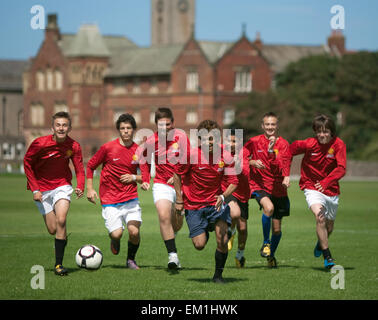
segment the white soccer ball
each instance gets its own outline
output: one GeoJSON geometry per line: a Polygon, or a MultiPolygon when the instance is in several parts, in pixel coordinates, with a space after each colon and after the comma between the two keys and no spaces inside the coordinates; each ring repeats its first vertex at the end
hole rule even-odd
{"type": "Polygon", "coordinates": [[[75,258],[77,265],[82,268],[89,269],[96,269],[100,268],[101,265],[103,260],[103,255],[100,249],[94,245],[88,244],[83,246],[77,251],[75,258]]]}

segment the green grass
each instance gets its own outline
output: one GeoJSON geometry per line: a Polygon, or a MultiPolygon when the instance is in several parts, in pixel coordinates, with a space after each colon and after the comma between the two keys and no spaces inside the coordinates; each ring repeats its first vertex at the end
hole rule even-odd
{"type": "Polygon", "coordinates": [[[68,218],[67,233],[71,233],[63,264],[72,272],[66,277],[58,277],[53,274],[54,255],[53,237],[48,234],[30,193],[25,187],[25,176],[0,175],[0,299],[164,299],[191,299],[195,300],[222,299],[378,299],[378,263],[377,258],[378,218],[377,198],[378,192],[378,182],[341,182],[342,194],[334,232],[330,241],[330,247],[337,263],[345,269],[345,290],[333,290],[330,285],[333,274],[323,269],[323,260],[314,258],[312,252],[316,239],[314,218],[308,210],[302,193],[294,181],[289,193],[291,201],[291,216],[283,220],[283,236],[276,255],[279,265],[278,269],[273,270],[266,268],[266,261],[259,256],[259,250],[262,242],[261,215],[254,200],[250,202],[249,236],[246,249],[246,268],[237,270],[234,263],[235,248],[229,255],[224,273],[226,285],[216,285],[211,282],[214,266],[215,239],[213,233],[206,248],[202,251],[196,251],[188,237],[188,230],[185,223],[177,238],[177,246],[183,270],[177,273],[167,271],[167,253],[160,235],[156,212],[153,205],[151,192],[140,192],[140,200],[143,212],[143,223],[141,229],[141,244],[136,258],[141,267],[139,271],[124,269],[127,246],[127,234],[123,236],[120,256],[111,255],[109,241],[102,217],[100,204],[92,205],[85,199],[73,199],[68,218]],[[87,243],[94,244],[102,249],[104,256],[103,266],[97,271],[80,270],[73,259],[78,248],[87,243]],[[34,275],[29,271],[33,265],[42,265],[45,270],[45,290],[34,290],[30,287],[34,275]]]}

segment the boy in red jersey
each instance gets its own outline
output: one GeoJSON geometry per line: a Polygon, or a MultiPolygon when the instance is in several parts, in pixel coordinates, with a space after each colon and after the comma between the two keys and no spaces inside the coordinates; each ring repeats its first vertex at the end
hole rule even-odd
{"type": "Polygon", "coordinates": [[[189,164],[177,166],[177,170],[174,176],[174,183],[177,199],[176,206],[176,210],[180,212],[185,208],[185,216],[186,220],[194,247],[198,250],[203,250],[209,238],[209,231],[215,231],[216,235],[217,248],[215,254],[215,272],[213,278],[214,283],[224,283],[222,275],[227,258],[228,252],[227,244],[228,240],[227,231],[228,225],[231,225],[230,208],[225,202],[225,198],[232,194],[236,189],[238,182],[235,172],[234,164],[232,156],[220,145],[220,129],[217,123],[211,120],[204,120],[199,125],[197,129],[199,132],[199,146],[191,151],[189,164]],[[221,183],[223,179],[227,179],[229,184],[226,190],[222,193],[221,183]],[[183,175],[183,183],[180,176],[183,175]]]}
{"type": "Polygon", "coordinates": [[[175,233],[181,229],[183,221],[183,216],[175,211],[174,206],[176,199],[176,194],[173,185],[173,175],[175,170],[175,166],[181,163],[187,163],[189,154],[190,146],[189,140],[184,132],[174,128],[174,120],[172,112],[169,108],[159,108],[155,114],[155,121],[158,130],[151,136],[146,141],[140,148],[141,158],[145,158],[150,165],[152,156],[155,164],[155,173],[154,182],[152,190],[154,203],[158,214],[160,227],[160,232],[168,253],[168,269],[180,269],[181,265],[178,258],[175,240],[175,233]]]}
{"type": "Polygon", "coordinates": [[[272,112],[268,112],[263,116],[262,123],[263,134],[252,138],[245,144],[245,148],[249,151],[251,168],[250,181],[251,197],[256,199],[263,211],[262,215],[263,243],[260,253],[262,257],[267,257],[268,267],[274,268],[277,267],[275,253],[282,235],[281,227],[282,217],[290,215],[290,202],[286,192],[290,182],[290,162],[289,143],[281,137],[277,137],[278,125],[278,116],[272,112]],[[272,236],[270,239],[270,229],[272,226],[272,236]]]}
{"type": "Polygon", "coordinates": [[[102,215],[111,240],[111,252],[116,255],[120,252],[120,241],[124,229],[123,224],[126,224],[129,233],[128,248],[128,253],[126,263],[126,267],[133,269],[140,269],[135,260],[136,253],[139,247],[140,241],[141,210],[138,199],[137,182],[142,183],[141,187],[144,191],[149,189],[150,174],[147,164],[139,165],[136,152],[138,145],[134,143],[133,138],[136,127],[136,123],[134,117],[129,114],[123,114],[117,119],[116,126],[120,137],[103,145],[89,161],[87,167],[87,199],[94,204],[98,196],[93,187],[93,172],[99,165],[103,165],[101,173],[100,188],[100,196],[102,207],[102,215]],[[138,166],[140,167],[141,175],[136,174],[138,166]]]}
{"type": "MultiPolygon", "coordinates": [[[[228,250],[231,251],[233,246],[233,242],[237,228],[238,236],[238,249],[235,258],[236,266],[240,268],[244,267],[245,263],[244,251],[248,234],[247,226],[247,222],[249,215],[249,204],[248,204],[250,196],[249,177],[250,172],[248,155],[248,151],[243,146],[243,136],[237,134],[237,129],[231,129],[226,142],[230,148],[231,154],[234,158],[235,163],[235,167],[239,173],[237,176],[238,180],[238,185],[233,194],[225,198],[225,202],[229,204],[232,221],[232,225],[228,232],[228,250]]],[[[228,180],[222,180],[222,191],[226,190],[228,186],[228,180]]]]}
{"type": "Polygon", "coordinates": [[[336,136],[336,128],[333,120],[325,115],[319,115],[314,118],[312,127],[316,137],[295,141],[290,146],[290,151],[293,156],[300,154],[304,154],[301,166],[301,177],[299,183],[300,189],[303,190],[309,207],[316,219],[316,230],[318,241],[315,247],[314,252],[315,257],[320,257],[323,252],[325,268],[332,268],[335,264],[328,246],[328,239],[334,227],[334,223],[338,206],[340,190],[338,182],[346,173],[346,147],[344,142],[336,136]]]}
{"type": "Polygon", "coordinates": [[[42,215],[48,231],[51,235],[55,235],[55,255],[56,259],[54,271],[56,275],[67,275],[68,271],[62,264],[64,255],[64,251],[67,244],[66,220],[73,190],[78,198],[82,197],[85,185],[85,173],[83,163],[81,146],[67,135],[71,130],[71,120],[68,112],[58,112],[52,118],[52,128],[53,134],[35,139],[28,148],[24,158],[24,167],[27,180],[27,188],[33,192],[33,199],[42,215]],[[75,170],[77,182],[77,186],[74,191],[71,184],[72,174],[69,165],[71,159],[75,170]]]}

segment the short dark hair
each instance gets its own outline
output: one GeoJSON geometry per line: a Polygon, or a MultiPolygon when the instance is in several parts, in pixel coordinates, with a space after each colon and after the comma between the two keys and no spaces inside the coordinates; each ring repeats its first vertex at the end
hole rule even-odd
{"type": "Polygon", "coordinates": [[[315,133],[321,130],[329,129],[331,133],[331,134],[333,138],[336,134],[336,129],[335,122],[328,116],[324,114],[320,114],[316,116],[315,117],[313,121],[312,128],[315,133]]]}
{"type": "Polygon", "coordinates": [[[59,118],[63,118],[68,119],[70,128],[71,126],[71,118],[68,112],[62,111],[55,113],[52,117],[52,125],[54,125],[54,121],[59,118]]]}
{"type": "Polygon", "coordinates": [[[131,114],[126,113],[121,115],[120,115],[117,121],[116,122],[116,127],[118,131],[120,129],[120,125],[122,122],[127,123],[128,123],[133,127],[134,131],[137,127],[135,119],[131,114]]]}
{"type": "Polygon", "coordinates": [[[262,122],[264,118],[269,117],[275,117],[278,121],[278,116],[273,112],[270,111],[270,112],[265,113],[262,118],[262,122]]]}
{"type": "Polygon", "coordinates": [[[209,132],[214,129],[216,129],[221,130],[221,129],[217,123],[216,121],[210,120],[204,120],[198,125],[197,129],[198,131],[202,129],[205,129],[209,131],[209,132]]]}
{"type": "Polygon", "coordinates": [[[157,124],[158,120],[163,119],[161,118],[166,118],[171,119],[172,123],[174,121],[173,114],[171,110],[171,109],[163,107],[159,108],[158,109],[155,113],[155,124],[157,124]]]}

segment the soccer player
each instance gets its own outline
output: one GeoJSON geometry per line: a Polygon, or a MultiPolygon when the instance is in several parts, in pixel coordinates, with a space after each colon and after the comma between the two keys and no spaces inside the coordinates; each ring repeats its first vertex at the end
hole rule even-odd
{"type": "Polygon", "coordinates": [[[233,165],[233,158],[220,144],[220,129],[217,123],[211,120],[204,120],[199,125],[197,129],[199,132],[199,146],[191,151],[190,156],[190,163],[178,166],[174,178],[174,182],[177,200],[176,205],[176,210],[180,211],[185,207],[185,217],[190,232],[189,236],[192,240],[194,247],[198,250],[204,249],[209,237],[209,232],[215,231],[217,246],[215,253],[215,272],[213,278],[214,283],[224,283],[222,275],[228,254],[227,241],[228,243],[227,228],[231,223],[230,210],[229,206],[225,203],[225,199],[235,191],[238,182],[233,165]],[[221,183],[223,179],[227,179],[229,184],[226,190],[222,193],[221,183]]]}
{"type": "Polygon", "coordinates": [[[67,238],[66,221],[71,199],[71,195],[73,190],[78,198],[82,197],[85,185],[85,173],[83,164],[82,153],[79,143],[70,138],[68,135],[71,130],[71,120],[68,112],[59,112],[52,116],[52,135],[43,136],[36,139],[32,142],[27,151],[24,158],[24,167],[27,180],[27,188],[33,192],[33,198],[43,218],[48,231],[51,235],[55,235],[55,266],[54,271],[56,275],[68,275],[68,270],[62,266],[65,248],[67,244],[67,238]],[[72,174],[69,164],[71,159],[76,174],[77,186],[74,191],[71,184],[72,174]]]}
{"type": "MultiPolygon", "coordinates": [[[[234,158],[236,171],[241,173],[237,174],[238,181],[238,185],[233,194],[225,198],[225,202],[229,204],[232,221],[231,230],[228,235],[229,239],[228,244],[228,250],[231,251],[233,246],[233,242],[237,228],[238,236],[238,249],[235,256],[235,261],[238,268],[244,267],[245,261],[244,252],[248,234],[247,226],[247,222],[249,215],[249,204],[248,204],[250,196],[249,177],[250,172],[249,167],[248,151],[243,148],[243,138],[236,135],[235,129],[231,129],[227,141],[230,147],[231,154],[234,158]]],[[[228,186],[228,181],[224,179],[222,182],[222,191],[226,190],[228,186]]]]}
{"type": "Polygon", "coordinates": [[[187,163],[188,159],[190,147],[189,140],[184,132],[174,128],[174,120],[172,112],[169,108],[159,108],[155,114],[155,123],[157,127],[157,131],[152,136],[148,137],[145,143],[140,148],[139,154],[151,164],[151,157],[153,157],[155,165],[155,173],[154,182],[152,190],[153,194],[153,199],[158,215],[161,235],[168,253],[168,269],[180,269],[181,265],[178,258],[177,250],[175,240],[175,233],[181,229],[183,221],[183,216],[175,210],[174,205],[176,198],[176,194],[173,185],[173,177],[176,165],[181,162],[187,163]]]}
{"type": "Polygon", "coordinates": [[[290,202],[286,192],[290,184],[290,164],[291,156],[289,152],[289,143],[281,137],[277,136],[278,128],[278,116],[272,112],[268,112],[263,116],[261,125],[263,130],[263,134],[253,137],[245,144],[245,148],[249,151],[251,169],[250,180],[251,197],[256,199],[260,207],[263,211],[262,216],[263,244],[260,250],[261,257],[267,258],[268,267],[273,268],[277,268],[277,262],[275,257],[275,253],[279,244],[282,234],[281,226],[283,217],[290,215],[290,202]],[[270,239],[270,229],[272,229],[272,235],[270,239]]]}
{"type": "Polygon", "coordinates": [[[120,137],[103,145],[89,161],[87,167],[87,199],[91,202],[95,204],[98,197],[97,193],[93,187],[93,172],[98,166],[102,164],[99,192],[102,206],[102,215],[111,240],[111,252],[116,255],[120,252],[120,240],[123,234],[124,224],[127,226],[129,236],[128,243],[128,250],[126,262],[126,267],[137,270],[139,267],[136,262],[135,258],[140,242],[140,226],[142,221],[141,210],[138,199],[137,182],[142,183],[141,187],[144,191],[149,189],[150,174],[148,164],[139,165],[136,151],[138,146],[133,140],[134,132],[136,129],[136,122],[133,116],[129,114],[122,114],[115,123],[120,137]],[[140,167],[141,175],[137,174],[137,167],[140,167]]]}
{"type": "Polygon", "coordinates": [[[338,181],[345,175],[346,169],[346,146],[344,142],[336,136],[336,129],[334,121],[326,115],[321,115],[315,116],[312,127],[316,137],[295,141],[290,146],[290,151],[293,156],[300,154],[304,154],[301,165],[301,177],[299,183],[300,189],[303,190],[309,208],[312,212],[316,220],[316,231],[318,240],[315,247],[314,252],[315,257],[319,257],[323,254],[325,268],[332,268],[335,264],[329,249],[329,237],[333,230],[338,206],[340,190],[338,181]]]}

